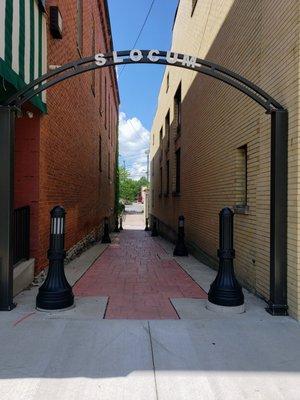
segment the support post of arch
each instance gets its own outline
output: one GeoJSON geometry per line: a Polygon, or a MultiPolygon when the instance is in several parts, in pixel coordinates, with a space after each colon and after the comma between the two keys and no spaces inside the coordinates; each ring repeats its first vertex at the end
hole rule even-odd
{"type": "Polygon", "coordinates": [[[13,231],[14,189],[14,165],[15,117],[15,110],[11,107],[0,107],[0,311],[9,311],[14,308],[13,297],[13,237],[12,239],[13,231]]]}
{"type": "Polygon", "coordinates": [[[288,114],[287,110],[275,110],[271,112],[271,199],[270,222],[270,297],[268,306],[266,310],[273,315],[288,315],[287,296],[287,184],[288,176],[287,172],[288,150],[288,114]]]}

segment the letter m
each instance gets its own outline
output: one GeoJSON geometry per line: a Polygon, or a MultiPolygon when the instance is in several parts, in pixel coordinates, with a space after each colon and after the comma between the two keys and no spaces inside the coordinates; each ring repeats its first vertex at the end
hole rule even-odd
{"type": "Polygon", "coordinates": [[[184,55],[183,59],[182,60],[182,64],[183,66],[187,66],[190,67],[195,68],[196,64],[196,57],[188,56],[189,55],[184,55]]]}

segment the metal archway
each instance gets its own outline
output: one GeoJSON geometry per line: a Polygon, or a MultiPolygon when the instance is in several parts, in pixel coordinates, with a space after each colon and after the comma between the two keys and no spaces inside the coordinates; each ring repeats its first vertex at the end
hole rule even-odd
{"type": "Polygon", "coordinates": [[[274,315],[287,315],[287,154],[288,118],[288,111],[277,101],[262,89],[244,77],[220,65],[188,55],[156,50],[139,50],[135,49],[92,56],[74,61],[61,66],[33,81],[5,101],[0,107],[0,149],[2,149],[2,156],[0,160],[0,256],[0,310],[9,310],[13,308],[13,299],[12,294],[13,276],[11,251],[12,247],[13,195],[13,174],[14,124],[15,112],[26,102],[38,94],[65,80],[77,75],[100,68],[109,67],[125,64],[149,64],[168,65],[188,69],[217,79],[235,88],[249,97],[265,109],[271,116],[271,195],[270,202],[271,206],[270,227],[270,297],[267,311],[274,315]]]}

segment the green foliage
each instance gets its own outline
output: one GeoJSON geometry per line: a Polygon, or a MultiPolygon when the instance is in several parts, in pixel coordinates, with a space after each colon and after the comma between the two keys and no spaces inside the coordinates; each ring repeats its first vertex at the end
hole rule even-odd
{"type": "Polygon", "coordinates": [[[149,183],[145,177],[143,177],[136,181],[130,178],[130,176],[129,171],[128,171],[123,167],[119,167],[119,174],[120,195],[120,199],[126,202],[134,202],[139,195],[141,190],[141,187],[146,186],[148,187],[149,183]]]}

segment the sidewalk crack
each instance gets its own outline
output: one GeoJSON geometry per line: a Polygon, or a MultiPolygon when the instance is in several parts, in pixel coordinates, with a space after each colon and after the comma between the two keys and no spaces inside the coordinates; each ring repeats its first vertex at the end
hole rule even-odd
{"type": "Polygon", "coordinates": [[[152,362],[153,369],[154,381],[155,385],[156,399],[159,400],[158,391],[157,383],[156,370],[155,366],[154,353],[152,337],[151,332],[150,325],[149,321],[147,321],[148,327],[148,331],[150,343],[151,352],[152,362]]]}

